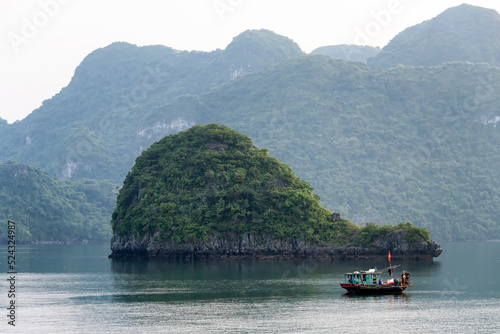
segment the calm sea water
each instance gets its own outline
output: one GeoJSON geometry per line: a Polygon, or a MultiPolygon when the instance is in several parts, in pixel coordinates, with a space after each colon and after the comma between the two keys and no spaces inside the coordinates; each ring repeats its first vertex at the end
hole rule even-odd
{"type": "Polygon", "coordinates": [[[120,261],[108,259],[109,247],[100,245],[72,246],[50,245],[18,246],[16,250],[17,269],[16,282],[16,328],[7,324],[8,285],[6,255],[0,258],[1,300],[0,333],[272,333],[346,333],[367,331],[381,333],[500,333],[500,243],[452,243],[442,245],[444,253],[432,263],[401,262],[402,268],[411,271],[413,285],[401,296],[348,297],[339,286],[345,271],[387,266],[387,262],[359,261],[248,261],[230,262],[120,261]]]}

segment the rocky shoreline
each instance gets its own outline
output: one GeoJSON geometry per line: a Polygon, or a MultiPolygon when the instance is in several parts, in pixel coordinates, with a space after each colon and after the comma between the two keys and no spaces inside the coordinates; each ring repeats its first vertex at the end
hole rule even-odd
{"type": "Polygon", "coordinates": [[[210,236],[206,242],[177,244],[171,241],[157,241],[160,235],[147,235],[140,237],[114,235],[111,241],[112,254],[108,256],[113,259],[128,258],[132,259],[145,258],[190,259],[225,259],[229,260],[248,259],[295,259],[299,258],[338,259],[372,259],[385,258],[389,249],[394,260],[406,259],[415,260],[431,261],[442,253],[440,245],[434,242],[429,243],[425,242],[408,243],[400,232],[389,239],[376,240],[371,248],[308,243],[296,238],[278,238],[266,235],[244,234],[240,236],[233,234],[221,234],[217,233],[210,236]]]}

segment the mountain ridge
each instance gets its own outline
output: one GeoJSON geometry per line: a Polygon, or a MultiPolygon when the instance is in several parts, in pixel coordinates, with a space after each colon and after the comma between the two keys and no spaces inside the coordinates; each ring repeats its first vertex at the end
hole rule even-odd
{"type": "Polygon", "coordinates": [[[500,66],[500,40],[496,33],[500,28],[500,15],[494,10],[465,4],[447,9],[436,17],[406,29],[393,38],[376,56],[368,60],[369,65],[379,68],[393,67],[398,65],[429,66],[439,65],[446,62],[461,61],[467,61],[477,63],[488,63],[495,66],[500,66]]]}
{"type": "MultiPolygon", "coordinates": [[[[111,178],[117,182],[122,179],[132,164],[135,156],[152,143],[135,137],[130,138],[127,130],[120,134],[120,128],[129,128],[131,124],[139,122],[145,110],[163,104],[180,95],[204,93],[215,87],[245,74],[260,70],[283,58],[303,54],[294,41],[265,30],[244,32],[230,44],[228,54],[223,49],[210,52],[185,51],[179,52],[167,47],[159,46],[138,47],[124,42],[118,42],[90,53],[77,68],[70,84],[36,110],[21,121],[1,128],[5,133],[14,132],[0,145],[5,161],[10,159],[27,163],[42,168],[58,178],[111,178]],[[245,43],[259,46],[257,55],[241,47],[245,43]],[[78,127],[81,134],[79,140],[68,140],[78,127]],[[114,172],[109,176],[109,169],[104,168],[98,161],[105,161],[114,172]],[[51,155],[58,154],[57,159],[46,159],[48,146],[51,155]],[[271,43],[259,42],[259,38],[269,39],[271,43]],[[134,153],[129,153],[131,146],[134,153]]],[[[175,131],[187,128],[182,126],[170,130],[175,131]]]]}
{"type": "Polygon", "coordinates": [[[274,156],[291,166],[298,176],[310,182],[322,196],[325,205],[358,223],[374,222],[396,224],[407,220],[428,229],[439,240],[488,239],[500,235],[496,203],[500,200],[497,168],[500,164],[497,143],[500,106],[496,98],[500,85],[499,68],[488,64],[455,62],[426,67],[398,66],[387,69],[371,67],[365,63],[333,59],[327,56],[305,55],[290,39],[275,36],[269,31],[250,31],[234,41],[230,49],[235,57],[226,57],[223,49],[211,52],[177,51],[163,46],[137,47],[127,43],[115,43],[90,55],[67,87],[24,120],[12,124],[0,123],[2,161],[13,160],[43,168],[53,176],[73,180],[85,178],[108,179],[120,184],[137,156],[155,141],[198,124],[223,123],[251,137],[259,147],[268,147],[274,156]],[[261,54],[250,53],[244,45],[257,45],[258,50],[269,50],[261,54]],[[275,55],[282,61],[271,61],[275,55]]]}

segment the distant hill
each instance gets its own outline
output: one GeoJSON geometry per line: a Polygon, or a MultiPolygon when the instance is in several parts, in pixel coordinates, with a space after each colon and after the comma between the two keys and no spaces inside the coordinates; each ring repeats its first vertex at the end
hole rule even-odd
{"type": "Polygon", "coordinates": [[[186,94],[201,94],[240,76],[263,69],[282,60],[304,54],[296,43],[285,37],[277,35],[267,30],[245,31],[236,37],[226,49],[209,52],[195,52],[178,51],[162,46],[139,47],[122,42],[97,50],[88,55],[77,68],[70,84],[23,120],[8,126],[0,126],[2,161],[13,160],[36,166],[48,171],[51,175],[64,179],[92,178],[109,179],[121,182],[132,165],[136,156],[151,144],[150,133],[161,132],[175,133],[194,124],[185,122],[181,112],[179,117],[163,124],[149,124],[145,127],[137,128],[145,112],[151,108],[171,101],[175,97],[186,94]]]}
{"type": "Polygon", "coordinates": [[[234,38],[224,51],[224,56],[220,62],[227,68],[227,64],[231,64],[229,76],[233,79],[237,76],[260,71],[272,64],[276,64],[283,60],[295,57],[304,54],[299,46],[289,38],[276,34],[268,30],[247,30],[234,38]]]}
{"type": "Polygon", "coordinates": [[[314,50],[309,54],[314,55],[326,55],[331,57],[335,59],[342,59],[347,60],[367,62],[367,59],[374,57],[380,52],[380,48],[368,46],[348,45],[342,44],[344,45],[340,45],[326,46],[320,47],[314,50]]]}
{"type": "MultiPolygon", "coordinates": [[[[106,241],[111,237],[110,220],[112,208],[116,198],[112,183],[108,181],[82,180],[72,182],[55,180],[42,170],[26,165],[10,162],[0,164],[0,220],[6,223],[8,219],[16,221],[16,241],[20,243],[27,242],[48,241],[69,243],[87,241],[101,242],[106,241]]],[[[7,241],[7,230],[3,228],[0,232],[0,241],[7,241]]]]}
{"type": "Polygon", "coordinates": [[[476,63],[487,63],[500,67],[500,40],[498,32],[500,31],[500,15],[494,10],[463,4],[462,5],[448,9],[436,17],[412,27],[406,29],[391,40],[378,55],[368,61],[371,66],[388,68],[399,65],[428,66],[439,65],[446,62],[465,61],[476,63]]]}

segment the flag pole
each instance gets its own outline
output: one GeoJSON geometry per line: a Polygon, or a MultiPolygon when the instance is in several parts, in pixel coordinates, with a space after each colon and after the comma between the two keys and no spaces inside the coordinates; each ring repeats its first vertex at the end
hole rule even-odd
{"type": "Polygon", "coordinates": [[[388,252],[388,259],[390,266],[391,280],[393,277],[393,272],[391,266],[392,268],[391,256],[390,249],[388,252]]]}

